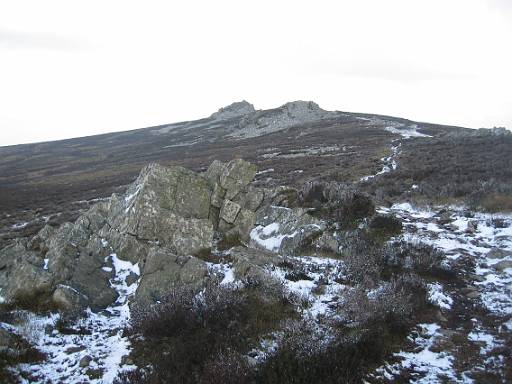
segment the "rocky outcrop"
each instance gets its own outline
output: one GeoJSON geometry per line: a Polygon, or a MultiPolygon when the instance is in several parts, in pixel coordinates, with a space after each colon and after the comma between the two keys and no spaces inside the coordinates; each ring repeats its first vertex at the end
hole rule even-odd
{"type": "Polygon", "coordinates": [[[216,229],[225,236],[238,239],[242,241],[248,241],[250,232],[255,222],[255,213],[262,204],[264,197],[264,192],[249,185],[256,173],[256,167],[253,165],[240,159],[236,159],[226,164],[216,161],[212,163],[206,172],[205,176],[209,183],[212,191],[212,196],[210,210],[210,217],[216,229]]]}
{"type": "Polygon", "coordinates": [[[255,112],[254,106],[246,101],[244,100],[239,102],[235,102],[225,107],[221,108],[216,112],[211,115],[210,117],[215,119],[222,120],[228,119],[245,115],[250,113],[255,112]]]}
{"type": "Polygon", "coordinates": [[[279,108],[262,111],[257,111],[244,115],[240,120],[237,128],[230,135],[231,137],[246,138],[255,137],[283,130],[291,127],[297,125],[338,116],[338,112],[332,112],[323,110],[315,103],[311,101],[293,101],[285,104],[279,108]]]}
{"type": "Polygon", "coordinates": [[[197,257],[208,253],[212,247],[215,230],[221,236],[247,241],[256,219],[256,213],[264,199],[264,192],[249,185],[256,174],[256,167],[240,158],[226,163],[214,161],[205,174],[198,174],[181,167],[166,167],[156,164],[147,165],[124,195],[113,194],[111,198],[94,205],[73,223],[66,223],[57,228],[45,227],[28,242],[19,242],[0,251],[0,295],[2,302],[49,302],[64,311],[75,311],[89,307],[94,310],[105,308],[116,301],[118,295],[111,282],[115,275],[112,253],[118,258],[137,265],[141,272],[140,283],[136,293],[137,299],[148,302],[158,300],[172,285],[183,284],[197,287],[202,284],[207,273],[206,263],[197,257]]]}

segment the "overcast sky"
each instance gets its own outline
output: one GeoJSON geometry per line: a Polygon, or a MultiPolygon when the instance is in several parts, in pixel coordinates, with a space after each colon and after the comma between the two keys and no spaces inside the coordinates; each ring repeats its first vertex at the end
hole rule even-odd
{"type": "Polygon", "coordinates": [[[52,140],[137,128],[205,117],[231,102],[246,99],[260,109],[275,107],[294,100],[314,100],[325,109],[387,114],[416,120],[472,127],[512,126],[512,0],[441,0],[229,1],[102,1],[2,0],[0,4],[0,145],[52,140]]]}

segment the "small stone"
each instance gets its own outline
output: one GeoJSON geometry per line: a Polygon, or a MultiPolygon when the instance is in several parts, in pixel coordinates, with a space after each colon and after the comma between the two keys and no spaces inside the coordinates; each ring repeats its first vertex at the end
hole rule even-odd
{"type": "Polygon", "coordinates": [[[475,299],[479,298],[480,294],[480,292],[476,291],[472,291],[466,294],[467,299],[468,298],[471,299],[475,299]]]}
{"type": "Polygon", "coordinates": [[[467,227],[466,232],[471,233],[475,233],[478,228],[478,221],[476,220],[472,220],[468,222],[468,226],[467,227]]]}
{"type": "Polygon", "coordinates": [[[85,347],[83,346],[74,346],[66,349],[65,352],[67,354],[72,354],[78,352],[79,352],[85,349],[85,347]]]}
{"type": "Polygon", "coordinates": [[[450,212],[446,211],[441,214],[438,220],[439,224],[448,224],[452,222],[453,221],[452,216],[450,212]]]}
{"type": "Polygon", "coordinates": [[[86,355],[82,357],[79,362],[79,366],[82,368],[88,367],[89,366],[91,361],[92,361],[92,357],[88,355],[86,355]]]}
{"type": "Polygon", "coordinates": [[[130,273],[126,278],[125,280],[127,285],[130,286],[136,282],[139,278],[139,275],[135,274],[134,272],[130,272],[130,273]]]}

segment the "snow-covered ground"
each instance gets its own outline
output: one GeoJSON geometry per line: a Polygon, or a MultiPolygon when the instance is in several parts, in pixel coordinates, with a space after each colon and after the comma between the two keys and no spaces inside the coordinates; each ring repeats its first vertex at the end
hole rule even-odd
{"type": "Polygon", "coordinates": [[[22,382],[29,383],[85,383],[98,383],[107,384],[112,382],[121,370],[130,369],[134,367],[124,364],[123,357],[128,355],[130,350],[130,344],[127,338],[123,336],[123,330],[128,324],[130,317],[130,313],[128,305],[130,296],[134,293],[137,287],[137,282],[128,286],[126,279],[131,274],[140,275],[138,265],[118,259],[116,255],[112,253],[109,257],[115,271],[115,276],[111,281],[111,285],[119,294],[117,301],[109,307],[98,313],[87,310],[84,318],[73,324],[73,328],[87,330],[82,334],[62,334],[54,327],[59,319],[59,314],[37,315],[27,312],[19,312],[20,322],[15,327],[9,326],[11,329],[29,339],[39,350],[47,355],[47,359],[43,362],[38,364],[21,364],[18,368],[23,377],[30,377],[22,382]]]}
{"type": "MultiPolygon", "coordinates": [[[[409,242],[429,244],[445,253],[444,265],[459,274],[466,286],[455,286],[446,282],[432,281],[427,285],[429,301],[439,309],[440,320],[418,324],[408,337],[407,345],[368,377],[374,382],[393,382],[398,378],[408,377],[411,383],[442,383],[447,382],[476,383],[475,374],[488,371],[496,372],[499,377],[506,377],[502,370],[508,343],[512,340],[512,215],[494,215],[470,212],[461,207],[418,208],[408,203],[400,203],[389,208],[379,207],[379,213],[393,214],[403,219],[404,231],[398,238],[409,242]],[[464,365],[460,360],[461,348],[474,350],[470,366],[464,365]],[[460,308],[469,321],[457,323],[458,315],[452,313],[460,308]],[[461,345],[459,340],[465,340],[466,345],[461,345]]],[[[64,335],[54,329],[59,317],[55,313],[45,316],[22,313],[23,320],[16,326],[15,331],[29,338],[48,356],[48,360],[40,364],[19,366],[20,370],[33,376],[29,382],[43,383],[47,381],[110,383],[121,370],[134,368],[122,359],[129,354],[130,343],[121,333],[130,320],[128,300],[135,291],[137,283],[127,286],[126,279],[130,273],[140,274],[138,266],[121,260],[114,253],[108,257],[112,262],[115,275],[110,284],[119,292],[119,300],[100,314],[87,311],[87,317],[74,326],[89,330],[89,335],[64,335]],[[91,358],[88,364],[79,364],[87,359],[91,358]]],[[[300,273],[295,274],[284,266],[273,266],[269,271],[272,276],[282,282],[290,292],[303,301],[301,307],[302,317],[322,325],[322,319],[331,315],[340,296],[349,288],[337,282],[343,273],[343,260],[315,257],[288,257],[299,266],[300,273]]],[[[274,251],[278,250],[284,237],[277,222],[264,226],[256,227],[251,234],[252,241],[264,248],[274,251]]],[[[209,264],[209,269],[221,275],[221,285],[238,284],[231,264],[209,264]]],[[[269,335],[261,344],[261,357],[275,349],[279,335],[269,335]]]]}
{"type": "Polygon", "coordinates": [[[465,322],[454,315],[453,320],[438,324],[419,324],[409,338],[411,349],[395,353],[396,362],[387,364],[378,369],[372,377],[389,382],[406,372],[412,383],[442,383],[446,382],[477,383],[479,374],[491,372],[506,382],[503,362],[511,347],[503,348],[510,342],[512,334],[512,239],[512,215],[495,215],[469,212],[461,207],[437,207],[433,210],[416,208],[408,203],[394,204],[391,208],[379,208],[380,213],[392,213],[402,218],[405,228],[401,238],[409,242],[429,244],[445,253],[445,265],[460,275],[462,280],[468,282],[465,287],[450,287],[450,293],[439,283],[428,284],[428,296],[430,301],[439,307],[444,316],[450,318],[451,312],[456,305],[463,307],[470,320],[465,322]],[[464,360],[468,357],[457,358],[473,348],[477,350],[469,367],[464,360]],[[467,340],[467,345],[461,344],[462,339],[467,340]],[[454,336],[459,341],[453,344],[454,336]]]}

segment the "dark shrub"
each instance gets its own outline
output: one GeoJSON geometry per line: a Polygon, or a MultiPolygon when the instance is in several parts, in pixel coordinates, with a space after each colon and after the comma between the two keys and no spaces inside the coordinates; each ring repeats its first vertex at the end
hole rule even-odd
{"type": "Polygon", "coordinates": [[[295,314],[281,285],[270,279],[254,279],[243,291],[231,286],[218,286],[211,283],[199,292],[189,288],[177,287],[170,291],[158,305],[140,305],[132,309],[132,334],[141,335],[144,339],[134,338],[134,358],[139,367],[152,366],[151,370],[144,371],[142,368],[131,377],[118,377],[121,383],[139,382],[160,383],[206,383],[208,379],[217,380],[211,382],[244,382],[250,378],[250,373],[240,353],[246,353],[258,340],[260,336],[276,329],[282,319],[295,314]],[[219,372],[224,372],[222,377],[219,372]]]}
{"type": "Polygon", "coordinates": [[[227,349],[228,350],[221,351],[206,363],[200,378],[199,384],[248,384],[252,382],[253,378],[253,373],[246,359],[240,353],[227,349]]]}
{"type": "Polygon", "coordinates": [[[443,253],[429,245],[421,243],[416,243],[416,244],[403,241],[400,241],[387,245],[383,251],[383,255],[386,265],[393,268],[412,270],[421,275],[429,275],[446,272],[441,266],[441,262],[444,257],[443,253]]]}
{"type": "Polygon", "coordinates": [[[279,383],[323,383],[327,384],[334,383],[360,383],[369,368],[382,358],[385,348],[379,333],[373,331],[363,332],[357,335],[345,336],[338,335],[333,342],[327,342],[316,337],[315,332],[309,324],[301,323],[293,330],[287,329],[285,337],[277,351],[266,359],[256,372],[256,383],[268,384],[279,383]]]}
{"type": "Polygon", "coordinates": [[[339,202],[338,206],[334,213],[336,218],[342,225],[342,227],[349,228],[354,227],[357,223],[360,220],[373,215],[375,208],[373,201],[370,196],[364,193],[356,191],[348,191],[339,202]]]}
{"type": "Polygon", "coordinates": [[[339,222],[345,227],[352,228],[359,220],[373,215],[375,208],[373,201],[369,195],[357,190],[350,186],[334,182],[321,182],[315,181],[304,184],[300,193],[300,202],[303,206],[317,208],[319,213],[324,216],[335,220],[339,222]]]}
{"type": "Polygon", "coordinates": [[[382,256],[382,249],[374,239],[368,236],[367,232],[361,231],[356,231],[353,236],[346,240],[343,253],[343,259],[345,263],[347,279],[354,284],[364,283],[371,286],[380,280],[384,265],[384,260],[382,256]]]}
{"type": "Polygon", "coordinates": [[[400,234],[402,230],[402,224],[401,220],[394,216],[390,215],[386,215],[378,214],[373,217],[370,222],[369,227],[376,236],[382,238],[388,238],[400,234]]]}

